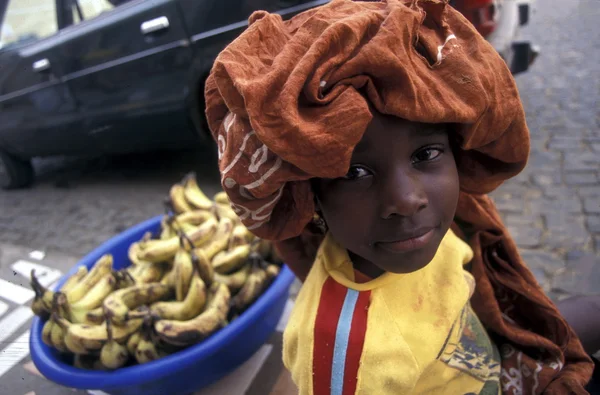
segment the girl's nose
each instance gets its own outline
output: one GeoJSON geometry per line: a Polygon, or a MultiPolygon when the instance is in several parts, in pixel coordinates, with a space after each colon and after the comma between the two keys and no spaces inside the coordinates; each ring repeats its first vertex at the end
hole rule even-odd
{"type": "Polygon", "coordinates": [[[416,172],[404,169],[401,171],[397,171],[386,180],[385,185],[382,185],[380,197],[381,201],[381,218],[388,219],[395,215],[405,217],[410,217],[418,212],[428,206],[429,202],[422,182],[416,172]]]}

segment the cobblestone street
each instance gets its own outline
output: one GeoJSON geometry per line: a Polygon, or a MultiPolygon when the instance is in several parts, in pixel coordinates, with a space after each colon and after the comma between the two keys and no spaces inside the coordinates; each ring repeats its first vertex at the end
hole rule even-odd
{"type": "MultiPolygon", "coordinates": [[[[517,77],[531,132],[532,146],[529,164],[524,172],[495,191],[493,196],[524,257],[546,290],[556,299],[566,295],[600,293],[600,121],[600,108],[597,103],[600,93],[600,30],[597,26],[600,11],[595,0],[547,1],[537,2],[537,11],[531,18],[532,25],[524,30],[522,34],[541,46],[541,54],[530,71],[517,77]]],[[[210,195],[218,190],[218,176],[215,169],[216,157],[210,148],[186,152],[134,155],[118,158],[72,159],[44,159],[36,162],[38,180],[32,189],[0,192],[0,242],[39,250],[52,251],[80,257],[107,239],[134,224],[162,212],[162,203],[170,185],[190,170],[197,170],[202,185],[210,195]]]]}

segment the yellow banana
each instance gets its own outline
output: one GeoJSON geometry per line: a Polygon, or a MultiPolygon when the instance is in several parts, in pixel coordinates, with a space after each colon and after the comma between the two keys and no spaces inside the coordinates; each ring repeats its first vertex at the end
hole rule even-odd
{"type": "Polygon", "coordinates": [[[204,282],[196,271],[193,276],[189,290],[183,301],[155,302],[150,308],[152,312],[157,314],[161,319],[188,320],[197,316],[203,309],[206,301],[207,293],[204,282]]]}
{"type": "Polygon", "coordinates": [[[220,282],[228,286],[232,294],[237,293],[244,285],[247,280],[250,273],[251,265],[246,263],[241,269],[234,273],[227,275],[223,275],[216,272],[214,276],[214,281],[220,282]]]}
{"type": "MultiPolygon", "coordinates": [[[[209,219],[214,218],[214,214],[210,211],[204,210],[195,210],[193,211],[187,212],[180,214],[175,217],[175,224],[189,224],[197,226],[200,225],[209,219]]],[[[213,206],[211,205],[209,209],[213,206]]]]}
{"type": "MultiPolygon", "coordinates": [[[[97,353],[108,340],[107,326],[106,322],[100,325],[73,324],[61,317],[58,317],[56,323],[61,326],[66,330],[65,343],[68,349],[75,354],[85,354],[87,355],[97,353]]],[[[121,344],[125,343],[130,335],[136,332],[142,324],[143,319],[130,319],[122,326],[112,326],[112,332],[113,340],[121,344]]]]}
{"type": "MultiPolygon", "coordinates": [[[[166,261],[172,258],[180,247],[181,242],[179,237],[174,237],[167,240],[151,240],[140,244],[141,251],[138,254],[138,258],[144,260],[154,262],[159,262],[166,261]]],[[[191,248],[190,240],[194,246],[199,246],[211,239],[217,228],[217,222],[215,218],[210,218],[190,232],[186,232],[185,239],[183,243],[186,248],[191,248]]]]}
{"type": "Polygon", "coordinates": [[[129,358],[129,353],[127,347],[114,340],[112,326],[109,320],[106,322],[107,334],[107,342],[102,347],[100,353],[100,361],[107,369],[117,369],[125,365],[129,358]]]}
{"type": "Polygon", "coordinates": [[[43,320],[47,320],[49,317],[49,312],[47,311],[42,298],[37,296],[36,296],[32,302],[31,307],[32,310],[35,315],[39,316],[43,320]]]}
{"type": "Polygon", "coordinates": [[[175,257],[173,267],[174,273],[175,293],[177,301],[182,301],[187,293],[190,285],[194,268],[190,252],[180,248],[175,257]]]}
{"type": "Polygon", "coordinates": [[[141,339],[141,332],[139,331],[131,335],[128,340],[126,345],[128,350],[129,354],[135,356],[135,353],[138,345],[141,339]]]}
{"type": "Polygon", "coordinates": [[[42,330],[42,340],[46,345],[50,347],[54,347],[52,341],[51,336],[52,328],[54,324],[54,322],[52,319],[48,319],[45,323],[42,330]]]}
{"type": "Polygon", "coordinates": [[[118,290],[110,294],[103,302],[104,311],[108,319],[117,325],[126,325],[130,310],[143,305],[152,303],[169,297],[172,293],[172,287],[158,283],[152,283],[150,284],[139,284],[118,290]]]}
{"type": "Polygon", "coordinates": [[[265,270],[267,274],[269,280],[271,280],[278,276],[280,272],[281,268],[277,265],[273,264],[269,264],[265,270]]]}
{"type": "Polygon", "coordinates": [[[214,277],[214,269],[212,265],[205,252],[201,249],[196,249],[191,252],[192,264],[193,262],[195,268],[206,285],[209,286],[212,284],[214,277]]]}
{"type": "Polygon", "coordinates": [[[206,245],[200,248],[205,252],[208,259],[210,260],[218,253],[226,249],[229,242],[230,237],[234,227],[233,221],[230,219],[225,217],[220,219],[217,229],[212,239],[206,245]]]}
{"type": "Polygon", "coordinates": [[[74,274],[66,280],[62,287],[60,289],[61,292],[67,292],[70,290],[80,281],[88,274],[88,270],[86,266],[79,266],[75,274],[74,274]]]}
{"type": "Polygon", "coordinates": [[[210,210],[213,204],[211,200],[204,194],[197,184],[196,177],[195,173],[190,173],[185,177],[184,182],[184,194],[187,201],[193,206],[198,209],[203,210],[210,210]]]}
{"type": "Polygon", "coordinates": [[[212,264],[216,272],[223,274],[226,274],[238,270],[247,260],[251,252],[251,246],[247,244],[236,247],[229,251],[225,251],[221,252],[214,257],[212,261],[212,264]]]}
{"type": "Polygon", "coordinates": [[[223,191],[221,191],[214,195],[213,199],[216,203],[228,205],[230,204],[230,200],[228,197],[227,193],[223,191]]]}
{"type": "Polygon", "coordinates": [[[235,310],[237,312],[241,312],[252,303],[255,301],[265,288],[269,280],[269,276],[265,270],[256,265],[256,266],[252,268],[252,271],[244,285],[236,295],[232,298],[231,305],[235,310]]]}
{"type": "Polygon", "coordinates": [[[232,220],[236,225],[241,224],[241,220],[238,216],[228,204],[215,203],[214,208],[219,219],[224,218],[228,218],[232,220]]]}
{"type": "Polygon", "coordinates": [[[247,244],[252,241],[253,237],[252,233],[243,225],[237,225],[233,230],[230,238],[229,243],[228,249],[232,249],[238,246],[242,245],[247,244]]]}
{"type": "Polygon", "coordinates": [[[171,188],[169,194],[170,201],[173,208],[175,212],[179,214],[185,212],[194,210],[187,201],[184,192],[184,187],[179,184],[174,184],[171,188]]]}
{"type": "Polygon", "coordinates": [[[151,262],[145,262],[138,265],[130,267],[127,270],[133,279],[137,284],[158,282],[162,279],[164,275],[167,270],[167,264],[163,262],[159,262],[155,263],[151,262]]]}
{"type": "Polygon", "coordinates": [[[55,294],[53,306],[53,311],[50,319],[54,321],[54,324],[51,329],[50,335],[50,339],[52,344],[54,348],[61,352],[67,352],[68,350],[65,344],[65,337],[66,333],[62,326],[57,324],[57,319],[64,317],[67,315],[65,308],[66,308],[67,303],[65,294],[59,292],[55,294]]]}
{"type": "Polygon", "coordinates": [[[114,273],[112,272],[106,274],[89,290],[87,294],[78,301],[70,304],[70,310],[80,310],[85,311],[92,310],[102,305],[103,300],[117,287],[118,281],[114,273]]]}
{"type": "Polygon", "coordinates": [[[230,292],[226,285],[216,282],[211,287],[209,293],[209,299],[205,311],[188,321],[166,320],[160,320],[154,324],[155,331],[159,338],[166,343],[176,346],[186,346],[195,344],[208,336],[221,327],[222,322],[226,319],[229,310],[230,292]]]}
{"type": "Polygon", "coordinates": [[[169,270],[165,276],[161,279],[160,283],[174,288],[175,286],[175,272],[172,268],[170,271],[169,270]]]}
{"type": "Polygon", "coordinates": [[[147,262],[139,258],[138,256],[141,250],[140,245],[141,241],[139,242],[135,242],[131,244],[128,250],[128,258],[132,265],[141,265],[147,262]]]}

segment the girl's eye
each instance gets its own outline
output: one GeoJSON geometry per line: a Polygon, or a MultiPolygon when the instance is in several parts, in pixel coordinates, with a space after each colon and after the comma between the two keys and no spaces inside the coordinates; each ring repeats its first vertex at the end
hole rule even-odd
{"type": "Polygon", "coordinates": [[[440,156],[443,152],[443,149],[429,147],[418,151],[413,157],[413,158],[412,162],[414,163],[431,161],[435,159],[440,156]]]}
{"type": "Polygon", "coordinates": [[[354,180],[366,177],[372,174],[368,169],[362,166],[351,166],[348,172],[343,178],[347,180],[354,180]]]}

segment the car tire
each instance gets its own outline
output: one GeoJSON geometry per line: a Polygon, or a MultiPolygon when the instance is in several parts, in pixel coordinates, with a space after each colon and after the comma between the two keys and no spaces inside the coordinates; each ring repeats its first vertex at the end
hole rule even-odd
{"type": "Polygon", "coordinates": [[[23,188],[31,185],[34,177],[34,173],[32,165],[30,161],[17,158],[5,152],[0,150],[0,187],[3,189],[10,189],[23,188]]]}

